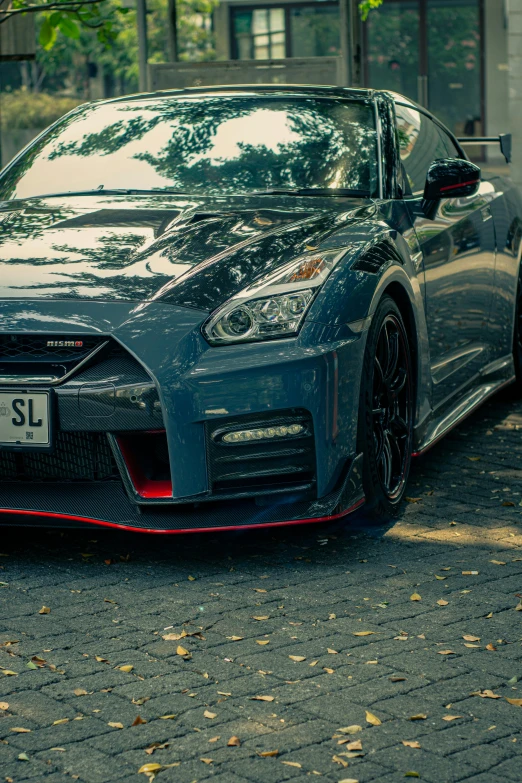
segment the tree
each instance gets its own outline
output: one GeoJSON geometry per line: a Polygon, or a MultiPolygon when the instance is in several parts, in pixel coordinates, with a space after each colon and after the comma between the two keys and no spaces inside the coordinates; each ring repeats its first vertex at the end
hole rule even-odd
{"type": "Polygon", "coordinates": [[[52,49],[57,39],[58,31],[67,38],[75,40],[80,39],[81,27],[95,30],[98,41],[106,46],[111,44],[115,39],[114,20],[114,14],[126,14],[129,9],[109,3],[105,0],[51,0],[41,3],[31,3],[26,0],[0,0],[0,25],[16,15],[32,13],[42,14],[42,22],[40,27],[39,40],[42,47],[46,50],[52,49]]]}

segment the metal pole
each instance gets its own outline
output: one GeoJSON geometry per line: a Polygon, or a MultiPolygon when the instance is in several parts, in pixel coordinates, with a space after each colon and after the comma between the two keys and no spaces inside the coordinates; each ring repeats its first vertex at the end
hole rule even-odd
{"type": "Polygon", "coordinates": [[[139,70],[139,89],[143,92],[148,90],[148,75],[147,71],[148,65],[148,52],[147,29],[147,17],[146,0],[136,0],[137,27],[138,35],[138,48],[139,70]]]}
{"type": "Polygon", "coordinates": [[[340,38],[341,73],[340,86],[350,86],[352,83],[353,49],[352,20],[352,4],[351,0],[339,0],[339,16],[340,38]]]}
{"type": "Polygon", "coordinates": [[[179,60],[178,51],[177,26],[177,11],[176,0],[168,0],[168,41],[170,58],[172,62],[176,62],[179,60]]]}

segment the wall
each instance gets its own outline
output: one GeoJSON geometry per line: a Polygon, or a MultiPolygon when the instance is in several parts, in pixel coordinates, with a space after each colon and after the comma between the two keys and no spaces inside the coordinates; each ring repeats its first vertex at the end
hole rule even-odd
{"type": "MultiPolygon", "coordinates": [[[[491,136],[509,132],[508,85],[507,25],[506,0],[485,0],[484,11],[485,60],[484,65],[485,97],[485,133],[491,136]]],[[[488,163],[503,165],[504,159],[498,148],[490,146],[487,149],[488,163]]]]}
{"type": "Polygon", "coordinates": [[[509,100],[510,130],[513,135],[513,154],[511,170],[512,178],[518,186],[522,188],[522,0],[509,0],[508,38],[509,86],[509,100]]]}

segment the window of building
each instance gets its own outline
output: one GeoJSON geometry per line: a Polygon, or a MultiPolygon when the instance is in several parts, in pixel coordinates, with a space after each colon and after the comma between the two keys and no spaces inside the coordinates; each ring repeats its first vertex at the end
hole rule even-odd
{"type": "Polygon", "coordinates": [[[232,8],[232,30],[231,55],[233,59],[263,59],[295,57],[335,56],[340,54],[339,24],[339,11],[337,2],[320,1],[302,4],[281,5],[281,7],[266,7],[232,8]]]}

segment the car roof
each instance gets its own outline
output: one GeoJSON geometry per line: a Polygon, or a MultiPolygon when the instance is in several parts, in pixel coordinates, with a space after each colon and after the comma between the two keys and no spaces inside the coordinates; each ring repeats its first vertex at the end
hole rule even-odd
{"type": "Polygon", "coordinates": [[[363,100],[371,100],[379,91],[367,88],[355,88],[326,85],[277,84],[236,84],[232,85],[223,85],[192,87],[165,90],[128,95],[95,102],[99,104],[129,102],[162,98],[205,97],[229,96],[236,94],[245,94],[280,95],[286,93],[305,95],[315,95],[319,97],[329,96],[363,100]]]}

